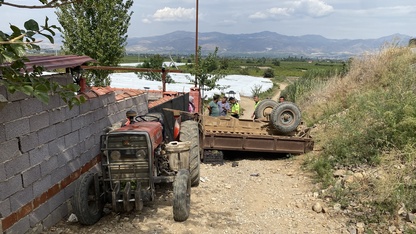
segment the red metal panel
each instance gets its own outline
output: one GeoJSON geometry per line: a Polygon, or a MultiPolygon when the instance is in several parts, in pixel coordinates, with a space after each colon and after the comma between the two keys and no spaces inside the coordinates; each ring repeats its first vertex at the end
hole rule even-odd
{"type": "MultiPolygon", "coordinates": [[[[55,56],[47,55],[49,56],[27,56],[27,57],[29,61],[26,61],[25,64],[28,71],[32,71],[34,65],[39,66],[43,66],[46,71],[51,70],[63,68],[72,68],[86,64],[84,63],[95,61],[95,60],[88,56],[67,55],[55,56]]],[[[10,65],[10,63],[6,63],[1,66],[6,66],[10,65]]]]}
{"type": "Polygon", "coordinates": [[[157,146],[159,146],[163,140],[162,127],[161,123],[157,122],[137,122],[123,127],[116,130],[114,131],[121,132],[129,132],[133,131],[142,132],[147,132],[149,135],[152,142],[153,151],[157,146]]]}

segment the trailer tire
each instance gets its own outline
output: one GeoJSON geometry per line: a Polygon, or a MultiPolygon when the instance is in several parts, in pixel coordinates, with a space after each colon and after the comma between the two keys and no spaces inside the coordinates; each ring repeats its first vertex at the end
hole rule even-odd
{"type": "Polygon", "coordinates": [[[178,222],[182,222],[188,219],[190,212],[190,208],[191,186],[191,182],[190,175],[189,171],[185,169],[181,169],[177,174],[174,182],[173,183],[173,214],[174,220],[178,222]]]}
{"type": "Polygon", "coordinates": [[[270,99],[267,99],[260,101],[255,109],[254,114],[255,114],[255,118],[258,119],[266,117],[271,113],[274,107],[278,105],[278,102],[275,101],[270,99]]]}
{"type": "Polygon", "coordinates": [[[189,120],[181,123],[180,136],[180,141],[183,141],[181,142],[187,141],[191,142],[190,149],[190,168],[191,186],[194,187],[198,186],[200,182],[200,160],[199,137],[199,129],[198,122],[196,121],[189,120]]]}
{"type": "Polygon", "coordinates": [[[293,131],[296,130],[301,121],[301,113],[299,109],[294,103],[290,102],[283,102],[274,107],[271,116],[271,122],[275,129],[281,133],[288,133],[293,131]]]}
{"type": "Polygon", "coordinates": [[[78,219],[80,223],[86,225],[90,225],[94,224],[102,217],[104,204],[100,197],[100,194],[96,194],[95,190],[94,177],[94,173],[90,173],[86,172],[80,177],[76,186],[72,202],[72,207],[73,205],[74,212],[78,219]]]}

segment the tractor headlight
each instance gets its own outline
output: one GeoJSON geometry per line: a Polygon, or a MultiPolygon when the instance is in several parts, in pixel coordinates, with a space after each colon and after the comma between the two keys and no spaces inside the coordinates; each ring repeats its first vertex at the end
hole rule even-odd
{"type": "Polygon", "coordinates": [[[111,159],[114,160],[120,160],[121,156],[121,155],[120,151],[112,151],[110,155],[111,159]]]}
{"type": "Polygon", "coordinates": [[[145,160],[146,156],[146,151],[142,149],[138,150],[136,152],[136,157],[139,158],[144,158],[145,160]]]}

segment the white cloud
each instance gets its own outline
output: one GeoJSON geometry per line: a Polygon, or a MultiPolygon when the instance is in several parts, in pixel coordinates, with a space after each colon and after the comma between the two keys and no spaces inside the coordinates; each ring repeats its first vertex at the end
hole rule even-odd
{"type": "Polygon", "coordinates": [[[300,0],[292,2],[286,2],[287,7],[274,7],[263,11],[259,11],[249,16],[249,18],[254,19],[274,19],[284,17],[289,17],[294,15],[301,16],[306,16],[314,18],[327,16],[333,12],[334,8],[320,0],[300,0]]]}
{"type": "Polygon", "coordinates": [[[156,21],[190,21],[195,19],[195,9],[193,8],[184,8],[180,7],[176,8],[165,7],[165,8],[157,10],[153,15],[152,18],[156,21]]]}
{"type": "Polygon", "coordinates": [[[143,21],[142,22],[146,24],[150,24],[151,22],[149,19],[145,18],[141,20],[143,21]]]}

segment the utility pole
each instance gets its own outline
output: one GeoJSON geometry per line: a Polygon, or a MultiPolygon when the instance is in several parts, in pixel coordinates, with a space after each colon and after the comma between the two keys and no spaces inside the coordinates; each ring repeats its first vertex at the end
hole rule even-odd
{"type": "MultiPolygon", "coordinates": [[[[195,43],[195,65],[194,63],[195,69],[198,65],[198,22],[199,0],[196,0],[196,26],[195,43]]],[[[196,88],[197,86],[197,71],[195,74],[195,80],[194,84],[196,88]]]]}

